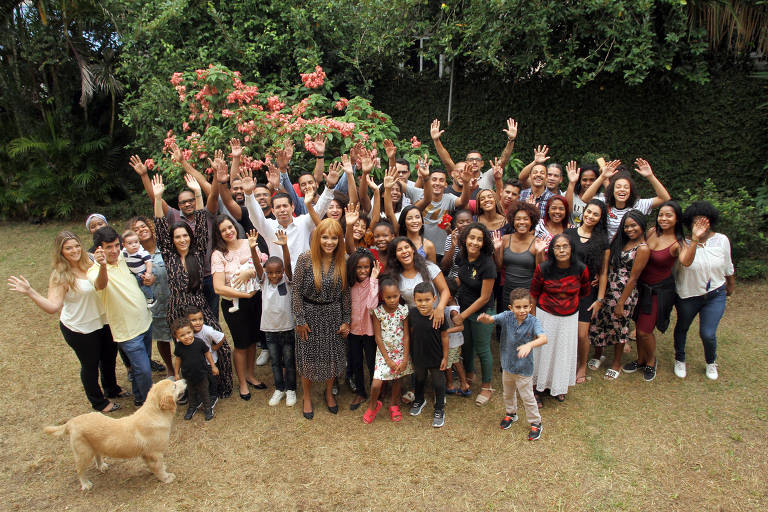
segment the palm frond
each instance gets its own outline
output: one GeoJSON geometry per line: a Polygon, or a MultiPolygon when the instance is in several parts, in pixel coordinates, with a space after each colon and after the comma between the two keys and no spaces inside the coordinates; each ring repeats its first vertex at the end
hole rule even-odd
{"type": "Polygon", "coordinates": [[[703,27],[707,33],[710,47],[714,50],[724,46],[732,51],[740,52],[753,49],[758,52],[764,54],[768,53],[768,3],[761,2],[755,3],[744,0],[702,0],[688,2],[689,23],[693,26],[703,27]]]}
{"type": "Polygon", "coordinates": [[[31,152],[47,152],[50,148],[50,144],[44,141],[34,140],[27,137],[19,137],[8,142],[7,149],[8,154],[11,158],[15,158],[31,152]]]}

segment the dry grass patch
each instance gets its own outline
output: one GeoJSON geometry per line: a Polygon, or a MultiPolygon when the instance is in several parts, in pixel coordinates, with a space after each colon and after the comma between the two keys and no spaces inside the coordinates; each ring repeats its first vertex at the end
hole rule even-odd
{"type": "MultiPolygon", "coordinates": [[[[507,432],[497,428],[503,412],[500,378],[492,382],[497,391],[489,405],[479,409],[472,400],[449,396],[445,428],[431,429],[431,403],[417,419],[405,414],[402,424],[391,424],[385,407],[372,426],[361,423],[363,408],[350,413],[351,393],[342,386],[339,416],[328,414],[319,391],[315,395],[316,420],[304,421],[300,407],[267,407],[270,391],[255,393],[249,403],[235,397],[218,403],[214,421],[205,424],[200,414],[187,423],[178,411],[166,464],[178,477],[170,486],[159,483],[139,461],[110,461],[110,470],[102,475],[92,469],[93,491],[80,493],[68,444],[44,435],[42,427],[90,411],[79,381],[77,358],[61,338],[55,318],[45,316],[29,301],[7,291],[0,305],[0,317],[7,319],[0,368],[6,394],[0,431],[0,496],[5,510],[377,510],[389,509],[562,511],[605,510],[765,510],[768,505],[766,481],[768,403],[765,374],[767,359],[763,341],[768,324],[763,303],[768,283],[739,284],[721,326],[719,343],[720,381],[710,383],[704,376],[703,351],[694,326],[689,341],[688,378],[682,381],[672,375],[671,331],[659,338],[659,374],[653,383],[644,383],[639,374],[623,375],[615,382],[605,382],[599,372],[588,372],[593,379],[571,390],[564,405],[548,399],[542,412],[545,431],[539,443],[527,442],[524,416],[507,432]]],[[[0,274],[23,273],[39,291],[47,284],[50,244],[56,231],[72,225],[35,226],[12,224],[0,226],[0,274]]],[[[257,376],[271,383],[271,369],[262,366],[257,376]]],[[[125,399],[120,414],[131,414],[134,405],[125,399]]],[[[118,361],[118,382],[128,382],[118,361]]]]}

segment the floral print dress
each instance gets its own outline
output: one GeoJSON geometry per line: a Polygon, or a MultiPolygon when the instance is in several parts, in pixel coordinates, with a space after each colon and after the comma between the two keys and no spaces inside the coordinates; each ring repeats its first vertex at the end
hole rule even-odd
{"type": "MultiPolygon", "coordinates": [[[[381,337],[389,357],[397,363],[401,361],[405,355],[403,339],[404,335],[404,330],[403,321],[408,317],[408,307],[402,304],[397,307],[394,313],[387,313],[382,304],[372,311],[380,323],[381,337]]],[[[414,372],[410,360],[406,368],[403,372],[396,374],[392,372],[380,350],[377,348],[375,359],[375,369],[373,378],[379,380],[395,380],[414,372]]]]}
{"type": "Polygon", "coordinates": [[[604,304],[600,309],[595,320],[590,326],[589,334],[591,345],[601,347],[629,342],[630,321],[638,301],[638,291],[637,287],[631,292],[624,305],[625,316],[619,317],[614,315],[615,308],[629,280],[634,263],[638,247],[644,243],[627,250],[622,250],[618,266],[612,267],[609,272],[604,304]]]}

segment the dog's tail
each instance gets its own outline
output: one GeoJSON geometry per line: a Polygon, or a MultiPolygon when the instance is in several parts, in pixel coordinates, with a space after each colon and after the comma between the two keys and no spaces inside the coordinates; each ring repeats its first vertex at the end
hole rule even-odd
{"type": "Polygon", "coordinates": [[[60,437],[66,433],[68,433],[68,424],[65,423],[61,425],[55,426],[48,426],[43,429],[48,434],[56,437],[60,437]]]}

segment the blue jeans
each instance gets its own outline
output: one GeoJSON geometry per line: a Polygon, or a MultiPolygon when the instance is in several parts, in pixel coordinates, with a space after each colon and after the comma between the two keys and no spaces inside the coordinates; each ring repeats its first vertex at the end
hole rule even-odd
{"type": "Polygon", "coordinates": [[[265,332],[267,347],[269,351],[275,388],[280,391],[296,391],[296,368],[294,348],[295,338],[295,333],[292,329],[291,331],[273,332],[265,332]],[[282,374],[284,369],[285,375],[282,374]]]}
{"type": "Polygon", "coordinates": [[[136,337],[132,339],[119,343],[121,350],[128,358],[131,364],[130,373],[130,377],[132,385],[132,392],[134,396],[134,401],[143,403],[152,384],[152,377],[150,363],[150,358],[152,343],[152,329],[151,326],[148,330],[136,337]]]}
{"type": "Polygon", "coordinates": [[[675,307],[677,314],[677,321],[674,331],[675,360],[685,363],[685,350],[687,334],[691,324],[698,314],[700,323],[699,330],[704,349],[706,364],[713,364],[716,360],[716,350],[717,346],[716,333],[720,321],[725,311],[726,303],[726,291],[724,285],[703,295],[684,299],[676,296],[675,307]]]}
{"type": "Polygon", "coordinates": [[[212,275],[209,275],[202,278],[202,288],[203,294],[215,319],[219,322],[219,296],[215,292],[213,286],[212,275]]]}

